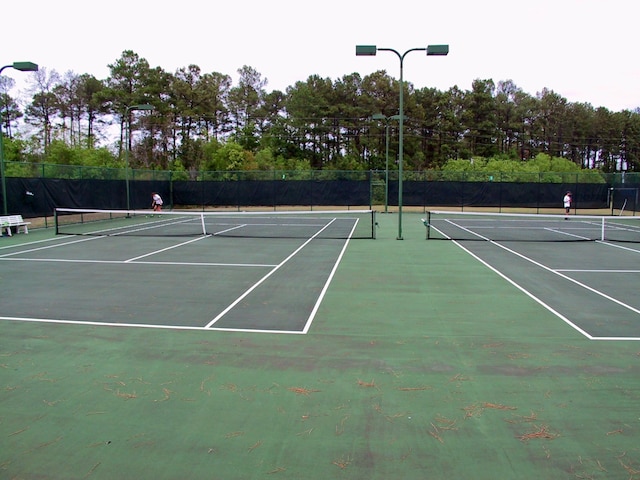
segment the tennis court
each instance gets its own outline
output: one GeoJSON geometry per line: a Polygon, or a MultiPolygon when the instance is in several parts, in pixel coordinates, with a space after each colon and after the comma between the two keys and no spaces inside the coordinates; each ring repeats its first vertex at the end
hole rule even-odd
{"type": "Polygon", "coordinates": [[[396,240],[397,214],[376,216],[375,240],[284,234],[226,236],[207,234],[121,235],[116,218],[108,236],[89,222],[74,235],[53,235],[51,228],[0,239],[1,322],[0,329],[0,475],[9,478],[167,479],[328,478],[357,479],[421,478],[618,479],[640,478],[640,318],[637,298],[639,245],[633,242],[433,241],[425,239],[424,213],[405,213],[404,241],[396,240]]]}
{"type": "Polygon", "coordinates": [[[5,288],[6,298],[3,315],[20,320],[189,329],[221,329],[291,333],[306,333],[349,240],[363,231],[374,236],[375,214],[371,211],[205,214],[201,212],[165,212],[161,213],[75,210],[65,209],[56,225],[58,236],[42,244],[17,245],[0,251],[0,259],[5,260],[3,269],[12,280],[5,288]],[[30,300],[27,306],[20,292],[30,291],[30,300]]]}
{"type": "Polygon", "coordinates": [[[433,211],[422,219],[428,231],[427,238],[456,240],[459,246],[529,295],[562,320],[590,339],[621,339],[640,340],[640,300],[637,295],[637,288],[640,283],[640,217],[572,216],[433,211]]]}

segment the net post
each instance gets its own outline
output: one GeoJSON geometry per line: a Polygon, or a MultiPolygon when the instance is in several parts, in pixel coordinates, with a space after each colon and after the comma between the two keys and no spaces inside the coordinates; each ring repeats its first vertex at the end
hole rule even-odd
{"type": "Polygon", "coordinates": [[[57,207],[55,207],[53,212],[55,229],[55,235],[57,235],[59,234],[58,223],[58,212],[57,207]]]}
{"type": "Polygon", "coordinates": [[[372,219],[371,217],[372,229],[372,239],[376,239],[376,230],[377,226],[376,217],[376,211],[374,210],[373,209],[371,213],[372,219]]]}
{"type": "Polygon", "coordinates": [[[605,241],[605,218],[603,215],[601,223],[601,241],[605,241]]]}
{"type": "Polygon", "coordinates": [[[427,212],[426,223],[426,239],[428,240],[430,239],[430,235],[431,215],[431,211],[429,211],[427,212]]]}
{"type": "Polygon", "coordinates": [[[615,214],[614,213],[614,208],[613,195],[614,189],[611,187],[609,187],[607,193],[607,198],[608,206],[610,207],[611,211],[611,215],[615,214]]]}
{"type": "Polygon", "coordinates": [[[202,231],[203,235],[207,235],[204,212],[200,212],[201,223],[202,227],[202,231]]]}

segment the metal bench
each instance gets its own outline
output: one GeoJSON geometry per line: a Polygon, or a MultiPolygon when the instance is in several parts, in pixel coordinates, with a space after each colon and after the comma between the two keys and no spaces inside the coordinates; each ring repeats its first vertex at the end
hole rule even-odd
{"type": "Polygon", "coordinates": [[[28,225],[32,222],[26,222],[21,215],[11,215],[7,216],[0,216],[0,234],[4,234],[5,230],[8,236],[12,236],[12,228],[16,227],[16,232],[20,233],[21,228],[25,234],[28,234],[28,225]]]}

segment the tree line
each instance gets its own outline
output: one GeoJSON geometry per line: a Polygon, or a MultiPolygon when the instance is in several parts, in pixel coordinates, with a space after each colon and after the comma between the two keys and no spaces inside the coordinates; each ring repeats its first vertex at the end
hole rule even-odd
{"type": "MultiPolygon", "coordinates": [[[[389,168],[395,168],[397,148],[398,81],[382,70],[363,77],[355,72],[334,80],[313,75],[288,87],[285,92],[267,89],[267,79],[249,65],[239,68],[237,85],[227,73],[204,73],[196,64],[168,73],[128,49],[110,66],[110,77],[100,80],[89,74],[60,73],[43,68],[31,74],[29,96],[23,109],[8,93],[14,82],[8,77],[0,78],[0,103],[5,141],[5,156],[8,161],[120,167],[183,171],[195,176],[199,171],[328,169],[341,170],[385,170],[387,146],[392,160],[389,168]],[[138,109],[139,105],[152,105],[152,111],[138,109]]],[[[526,162],[543,155],[565,159],[580,168],[607,172],[640,171],[640,108],[615,112],[585,103],[572,103],[547,87],[532,96],[510,80],[475,79],[469,91],[454,86],[443,92],[433,88],[416,89],[409,81],[404,84],[404,169],[412,171],[437,170],[464,160],[493,159],[526,162]]]]}

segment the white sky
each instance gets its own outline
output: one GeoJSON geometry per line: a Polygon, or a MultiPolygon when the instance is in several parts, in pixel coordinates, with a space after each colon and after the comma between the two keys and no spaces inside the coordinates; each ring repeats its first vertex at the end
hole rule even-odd
{"type": "MultiPolygon", "coordinates": [[[[102,80],[109,76],[108,64],[114,63],[125,50],[131,50],[147,60],[151,67],[160,67],[169,72],[195,63],[205,72],[222,72],[237,81],[237,69],[247,64],[268,80],[267,91],[282,90],[315,74],[335,80],[357,71],[363,76],[382,69],[395,78],[399,77],[399,59],[390,52],[380,52],[374,57],[355,57],[355,44],[366,44],[395,49],[401,52],[430,44],[450,44],[448,57],[426,57],[421,51],[408,54],[404,61],[404,79],[419,88],[432,86],[444,92],[454,85],[468,91],[474,79],[510,80],[532,96],[546,87],[573,102],[582,102],[616,111],[640,108],[640,63],[637,56],[640,45],[637,23],[640,7],[630,0],[324,0],[310,3],[303,0],[178,0],[109,0],[102,2],[82,0],[10,0],[1,7],[2,66],[17,61],[32,61],[49,70],[91,74],[102,80]]],[[[8,68],[2,73],[15,79],[20,87],[26,74],[8,68]]]]}

